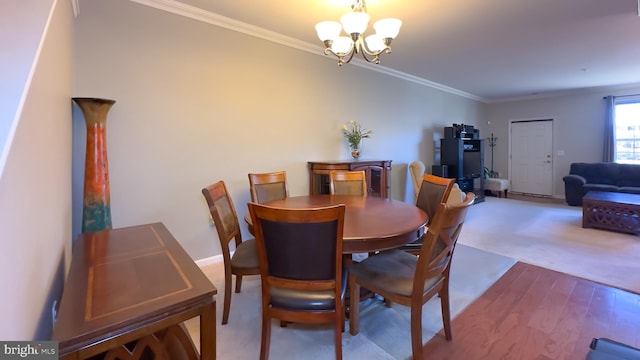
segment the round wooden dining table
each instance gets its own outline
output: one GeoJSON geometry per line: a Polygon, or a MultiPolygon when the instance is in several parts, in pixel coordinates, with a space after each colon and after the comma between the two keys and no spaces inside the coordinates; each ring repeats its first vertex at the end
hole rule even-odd
{"type": "MultiPolygon", "coordinates": [[[[342,204],[346,204],[343,234],[343,253],[347,254],[372,252],[392,249],[417,240],[424,232],[429,216],[421,209],[412,204],[396,200],[370,196],[366,197],[347,195],[309,195],[290,197],[280,200],[271,201],[265,204],[273,207],[290,208],[311,208],[342,204]]],[[[249,227],[249,231],[253,232],[249,212],[245,217],[249,227]]]]}

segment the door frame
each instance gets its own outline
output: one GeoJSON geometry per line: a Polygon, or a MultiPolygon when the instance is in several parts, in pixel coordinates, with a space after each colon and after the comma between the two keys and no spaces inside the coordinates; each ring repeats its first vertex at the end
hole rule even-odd
{"type": "MultiPolygon", "coordinates": [[[[551,193],[550,197],[555,199],[555,155],[554,151],[555,145],[555,125],[557,120],[557,116],[541,116],[533,118],[510,119],[508,123],[509,126],[508,131],[508,169],[509,179],[513,179],[512,173],[513,169],[511,148],[512,144],[512,128],[514,123],[543,121],[551,121],[551,147],[550,151],[552,164],[550,173],[551,193]]],[[[545,195],[535,194],[530,195],[545,197],[545,195]]]]}

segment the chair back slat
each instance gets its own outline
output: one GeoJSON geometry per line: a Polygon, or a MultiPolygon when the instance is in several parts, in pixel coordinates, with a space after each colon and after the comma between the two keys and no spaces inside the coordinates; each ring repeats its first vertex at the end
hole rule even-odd
{"type": "Polygon", "coordinates": [[[270,201],[284,199],[289,197],[286,176],[286,172],[282,171],[277,172],[265,173],[249,173],[248,175],[250,186],[251,201],[258,203],[266,203],[270,201]]]}
{"type": "Polygon", "coordinates": [[[451,190],[455,181],[454,179],[445,178],[429,174],[425,174],[422,179],[422,183],[416,201],[416,206],[420,208],[426,212],[429,218],[429,223],[431,223],[437,209],[440,204],[447,201],[451,190]]]}
{"type": "Polygon", "coordinates": [[[269,275],[282,278],[302,280],[326,280],[335,279],[335,258],[337,243],[335,238],[337,231],[337,221],[332,221],[312,223],[292,223],[261,220],[262,230],[267,257],[269,275]]]}
{"type": "Polygon", "coordinates": [[[366,175],[363,170],[357,171],[341,171],[333,170],[329,172],[330,184],[330,193],[336,195],[346,195],[367,196],[367,186],[366,175]]]}
{"type": "Polygon", "coordinates": [[[440,203],[435,213],[433,220],[429,226],[425,235],[422,247],[419,255],[414,286],[414,291],[422,291],[426,279],[431,279],[438,276],[447,276],[449,271],[452,256],[469,208],[475,200],[475,195],[469,191],[463,202],[456,204],[450,204],[440,203]]]}
{"type": "Polygon", "coordinates": [[[235,237],[238,243],[242,241],[240,229],[235,208],[232,200],[228,193],[225,183],[222,180],[201,190],[209,207],[210,214],[215,226],[222,245],[227,247],[229,242],[235,237]]]}

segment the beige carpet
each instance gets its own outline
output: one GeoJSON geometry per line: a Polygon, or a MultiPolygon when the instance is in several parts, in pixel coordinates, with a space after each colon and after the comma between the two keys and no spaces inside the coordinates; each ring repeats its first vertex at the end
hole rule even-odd
{"type": "MultiPolygon", "coordinates": [[[[612,232],[581,228],[581,208],[557,204],[551,204],[487,197],[485,202],[474,205],[468,214],[453,261],[451,282],[452,312],[455,316],[480,295],[518,260],[620,288],[640,293],[640,237],[612,232]]],[[[410,357],[409,318],[408,308],[397,305],[387,309],[380,301],[369,300],[361,305],[361,332],[356,336],[349,335],[348,331],[343,334],[343,359],[406,359],[410,357]]],[[[213,264],[203,269],[220,292],[217,305],[217,356],[222,359],[255,359],[259,356],[260,336],[259,279],[255,277],[244,280],[242,293],[233,295],[229,324],[221,327],[223,277],[221,264],[213,264]]],[[[322,326],[290,325],[283,329],[274,321],[272,330],[271,359],[333,359],[332,329],[322,326]]],[[[425,342],[442,328],[438,299],[434,299],[425,305],[423,335],[425,342]]],[[[198,339],[197,321],[190,321],[187,325],[194,339],[198,339]]]]}
{"type": "MultiPolygon", "coordinates": [[[[397,304],[388,309],[380,299],[371,299],[361,303],[360,332],[356,337],[345,331],[342,336],[343,359],[408,359],[411,354],[410,331],[410,315],[409,308],[397,304]]],[[[257,276],[244,278],[241,293],[232,295],[229,323],[225,326],[220,325],[222,311],[223,269],[219,263],[203,267],[204,271],[219,291],[217,299],[217,356],[221,359],[257,359],[259,355],[261,330],[260,299],[260,282],[257,276]]],[[[450,287],[451,309],[453,316],[457,315],[491,285],[516,262],[512,259],[462,245],[456,249],[453,262],[450,287]]],[[[291,324],[282,329],[275,320],[272,324],[272,333],[270,359],[334,359],[333,327],[320,325],[291,324]]],[[[423,339],[425,343],[442,328],[442,322],[439,298],[435,298],[425,304],[423,316],[423,339]]],[[[198,320],[189,320],[186,325],[198,347],[198,320]]]]}
{"type": "Polygon", "coordinates": [[[491,197],[487,197],[485,202],[474,205],[468,214],[459,243],[506,256],[522,261],[640,294],[640,237],[633,235],[601,230],[582,228],[582,208],[558,204],[547,204],[491,197]]]}

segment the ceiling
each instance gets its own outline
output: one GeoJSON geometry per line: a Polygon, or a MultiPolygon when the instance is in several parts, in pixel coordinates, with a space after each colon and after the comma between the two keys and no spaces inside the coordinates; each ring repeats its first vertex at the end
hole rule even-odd
{"type": "MultiPolygon", "coordinates": [[[[398,17],[404,22],[399,35],[393,43],[393,54],[382,56],[380,65],[370,64],[365,66],[380,66],[450,88],[487,103],[553,94],[579,91],[591,88],[622,87],[640,85],[640,17],[638,13],[638,0],[367,0],[367,6],[371,21],[367,35],[372,32],[371,23],[383,17],[398,17]]],[[[350,0],[178,0],[182,3],[260,27],[317,46],[322,45],[313,28],[317,22],[325,20],[339,20],[340,16],[350,11],[350,0]]]]}

